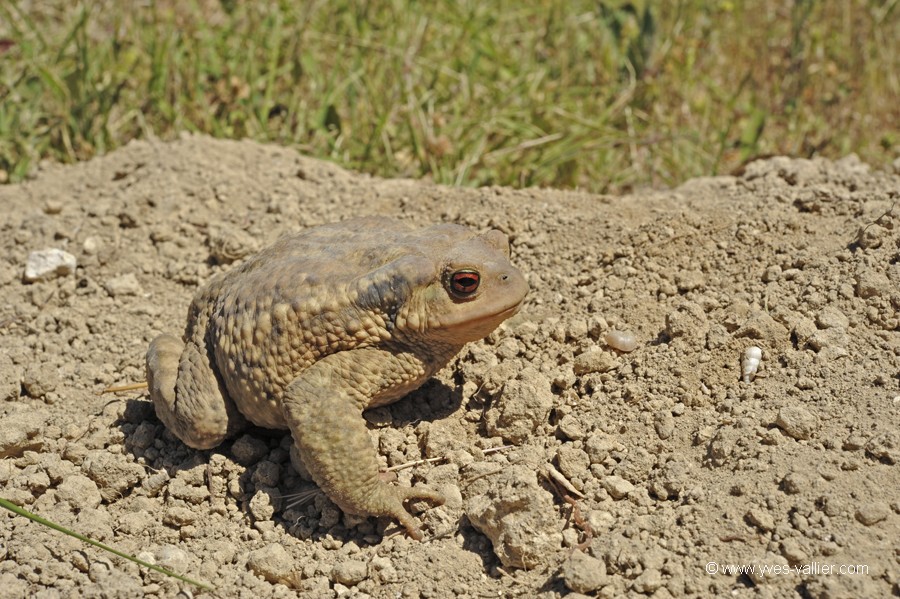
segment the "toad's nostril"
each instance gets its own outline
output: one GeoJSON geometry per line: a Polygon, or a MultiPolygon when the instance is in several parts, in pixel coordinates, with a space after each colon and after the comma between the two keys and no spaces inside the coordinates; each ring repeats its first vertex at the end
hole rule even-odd
{"type": "Polygon", "coordinates": [[[509,279],[509,275],[507,274],[503,274],[502,276],[501,274],[500,280],[504,282],[508,280],[509,279]]]}

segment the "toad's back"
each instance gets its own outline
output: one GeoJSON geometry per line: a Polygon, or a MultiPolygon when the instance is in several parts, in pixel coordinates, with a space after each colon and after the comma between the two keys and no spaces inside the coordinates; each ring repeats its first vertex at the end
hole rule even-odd
{"type": "Polygon", "coordinates": [[[392,334],[398,309],[414,290],[436,276],[433,268],[423,275],[421,260],[401,260],[406,257],[419,256],[434,262],[436,256],[444,256],[455,243],[474,236],[470,230],[452,224],[415,231],[400,222],[385,218],[370,218],[324,226],[285,237],[212,284],[193,301],[199,326],[206,318],[206,339],[229,395],[238,405],[241,411],[253,424],[273,428],[286,427],[279,403],[285,388],[308,366],[333,353],[376,345],[399,344],[392,334]]]}

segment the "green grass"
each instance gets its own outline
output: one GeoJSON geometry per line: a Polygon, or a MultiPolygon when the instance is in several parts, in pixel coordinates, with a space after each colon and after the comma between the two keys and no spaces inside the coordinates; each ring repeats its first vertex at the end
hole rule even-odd
{"type": "Polygon", "coordinates": [[[21,180],[38,159],[82,160],[111,150],[138,136],[169,138],[183,130],[280,143],[352,168],[385,176],[424,177],[449,184],[577,187],[600,191],[675,184],[692,176],[727,173],[754,156],[772,154],[839,157],[853,151],[876,166],[893,161],[900,152],[900,65],[898,0],[681,1],[651,2],[537,0],[529,2],[365,0],[240,2],[236,0],[159,0],[143,3],[100,0],[81,2],[0,0],[0,96],[0,179],[21,180]]]}

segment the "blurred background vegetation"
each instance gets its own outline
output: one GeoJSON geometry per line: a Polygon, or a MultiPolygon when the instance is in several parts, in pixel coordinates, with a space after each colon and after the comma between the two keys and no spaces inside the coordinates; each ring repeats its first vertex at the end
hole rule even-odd
{"type": "Polygon", "coordinates": [[[506,1],[322,0],[143,0],[0,0],[0,181],[21,181],[38,159],[76,161],[107,152],[135,138],[173,138],[180,130],[274,142],[359,170],[385,176],[425,178],[449,184],[577,187],[599,192],[675,184],[693,176],[728,173],[754,157],[771,154],[838,157],[854,151],[873,165],[888,164],[900,155],[900,69],[898,0],[597,1],[561,0],[506,1]]]}

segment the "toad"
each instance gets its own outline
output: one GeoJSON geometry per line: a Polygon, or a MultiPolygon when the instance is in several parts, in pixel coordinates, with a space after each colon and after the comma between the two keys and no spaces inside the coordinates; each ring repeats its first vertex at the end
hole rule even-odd
{"type": "Polygon", "coordinates": [[[369,217],[318,227],[285,237],[232,270],[216,276],[195,295],[188,312],[187,326],[182,339],[165,333],[152,340],[146,358],[149,392],[159,419],[184,443],[196,449],[210,449],[243,429],[249,422],[262,427],[290,430],[300,458],[319,487],[346,513],[394,517],[416,540],[421,538],[420,526],[404,506],[404,500],[425,499],[440,505],[444,497],[429,488],[398,486],[383,481],[362,414],[363,410],[392,403],[420,386],[470,342],[485,337],[519,309],[529,288],[522,274],[510,263],[508,237],[496,229],[480,234],[460,225],[441,224],[417,230],[389,218],[369,217]]]}

